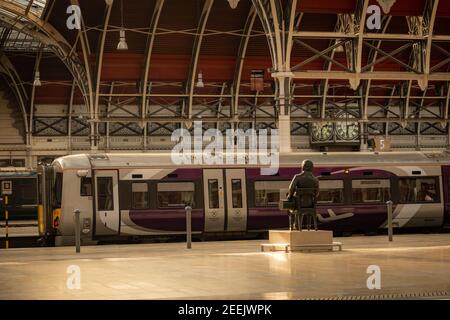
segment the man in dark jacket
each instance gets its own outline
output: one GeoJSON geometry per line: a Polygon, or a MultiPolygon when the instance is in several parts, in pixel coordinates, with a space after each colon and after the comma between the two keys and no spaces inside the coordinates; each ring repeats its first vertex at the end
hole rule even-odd
{"type": "MultiPolygon", "coordinates": [[[[292,197],[297,197],[298,202],[297,191],[299,189],[307,189],[312,190],[312,194],[315,202],[319,193],[319,180],[313,175],[313,171],[314,167],[313,162],[309,160],[304,160],[302,164],[302,173],[295,176],[292,181],[289,188],[288,199],[292,199],[292,197]]],[[[302,229],[303,212],[296,212],[295,223],[297,231],[302,229]],[[298,219],[298,215],[301,215],[300,219],[298,219]]],[[[315,207],[315,203],[310,203],[309,199],[306,197],[308,199],[305,199],[306,203],[296,204],[300,207],[308,208],[315,207]]],[[[317,229],[315,214],[314,215],[315,228],[317,229]]],[[[291,223],[291,230],[293,227],[291,223]]]]}

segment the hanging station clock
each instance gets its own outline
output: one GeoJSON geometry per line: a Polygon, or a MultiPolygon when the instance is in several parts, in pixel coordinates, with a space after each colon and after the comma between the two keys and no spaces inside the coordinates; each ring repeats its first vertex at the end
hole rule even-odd
{"type": "Polygon", "coordinates": [[[333,127],[333,123],[329,122],[324,122],[326,123],[317,122],[319,123],[313,123],[312,126],[311,132],[313,140],[314,141],[322,141],[320,142],[328,141],[332,140],[334,128],[333,127]]]}
{"type": "Polygon", "coordinates": [[[345,146],[358,146],[360,143],[360,125],[357,117],[354,112],[344,111],[339,111],[333,115],[335,122],[327,121],[318,121],[311,124],[310,131],[311,142],[313,145],[326,146],[336,146],[340,145],[345,146]]]}
{"type": "Polygon", "coordinates": [[[360,133],[360,126],[355,116],[347,112],[342,112],[337,115],[337,118],[339,120],[336,124],[336,134],[338,140],[349,141],[353,141],[358,140],[360,133]]]}

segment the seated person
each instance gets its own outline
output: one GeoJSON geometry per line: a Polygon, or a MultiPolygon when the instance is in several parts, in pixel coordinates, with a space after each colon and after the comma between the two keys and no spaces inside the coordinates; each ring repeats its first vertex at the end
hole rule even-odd
{"type": "MultiPolygon", "coordinates": [[[[292,197],[297,196],[298,189],[308,189],[313,190],[314,197],[313,198],[317,199],[319,192],[319,182],[317,178],[313,174],[313,170],[314,166],[311,160],[305,160],[302,164],[302,173],[295,176],[292,181],[289,188],[288,199],[292,199],[292,197]]],[[[297,212],[297,216],[295,219],[295,226],[298,231],[302,229],[301,223],[302,224],[303,212],[297,212]],[[298,215],[302,215],[302,216],[299,222],[298,215]]],[[[302,207],[308,208],[315,207],[315,203],[300,203],[298,207],[302,207]]],[[[291,222],[291,229],[293,229],[293,225],[291,222]]],[[[314,216],[314,221],[316,225],[315,215],[314,216]]]]}

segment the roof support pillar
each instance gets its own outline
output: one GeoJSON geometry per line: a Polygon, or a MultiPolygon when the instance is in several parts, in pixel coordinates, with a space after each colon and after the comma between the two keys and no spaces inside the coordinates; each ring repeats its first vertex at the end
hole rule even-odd
{"type": "Polygon", "coordinates": [[[297,4],[297,0],[287,0],[283,9],[279,1],[273,0],[253,0],[253,3],[260,18],[266,34],[271,55],[273,68],[272,76],[274,79],[276,88],[275,101],[278,113],[279,145],[281,153],[291,152],[291,134],[290,117],[289,113],[291,108],[292,98],[293,75],[291,71],[291,57],[297,4]]]}

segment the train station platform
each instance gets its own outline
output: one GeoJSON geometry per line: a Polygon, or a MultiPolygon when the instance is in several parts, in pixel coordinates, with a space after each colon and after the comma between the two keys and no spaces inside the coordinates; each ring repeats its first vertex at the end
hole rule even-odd
{"type": "Polygon", "coordinates": [[[335,239],[343,244],[343,251],[310,253],[260,252],[260,245],[264,240],[208,242],[194,242],[191,250],[186,249],[186,243],[171,243],[120,245],[108,245],[84,247],[79,255],[73,247],[17,249],[0,250],[0,299],[211,299],[367,299],[446,299],[450,297],[450,234],[396,235],[393,242],[389,243],[386,236],[358,236],[335,239]],[[379,266],[381,289],[368,290],[369,266],[379,266]],[[73,276],[79,274],[75,282],[73,276]]]}

